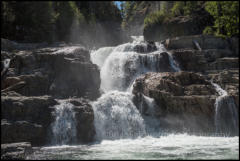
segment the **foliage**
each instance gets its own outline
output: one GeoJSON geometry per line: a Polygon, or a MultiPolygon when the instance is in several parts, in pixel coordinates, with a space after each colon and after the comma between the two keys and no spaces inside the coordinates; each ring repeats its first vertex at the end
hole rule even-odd
{"type": "Polygon", "coordinates": [[[165,13],[164,12],[160,10],[160,11],[155,12],[147,15],[144,20],[144,28],[147,28],[155,25],[159,25],[163,23],[163,22],[168,20],[169,16],[169,14],[165,13]]]}
{"type": "MultiPolygon", "coordinates": [[[[109,22],[116,22],[120,29],[120,24],[122,20],[120,11],[116,7],[113,2],[109,1],[101,2],[77,1],[33,1],[18,2],[16,1],[1,1],[1,16],[2,22],[1,24],[2,30],[1,34],[3,38],[14,40],[21,42],[31,42],[54,41],[71,41],[72,32],[77,31],[78,37],[82,37],[86,33],[90,34],[94,31],[96,31],[96,24],[100,24],[109,22]]],[[[111,23],[107,26],[115,27],[111,23]]]]}
{"type": "Polygon", "coordinates": [[[184,2],[182,1],[177,1],[179,2],[175,2],[174,5],[171,9],[171,14],[174,16],[184,15],[184,8],[183,10],[184,6],[184,2]]]}
{"type": "MultiPolygon", "coordinates": [[[[237,1],[207,1],[206,4],[205,9],[213,16],[215,20],[214,25],[210,27],[210,26],[207,28],[211,28],[211,29],[215,35],[220,36],[220,35],[225,36],[235,36],[239,34],[239,2],[237,1]]],[[[209,34],[209,29],[205,29],[206,31],[203,33],[208,34],[209,34]]]]}
{"type": "Polygon", "coordinates": [[[55,11],[57,14],[56,22],[57,30],[58,40],[69,40],[69,35],[68,35],[73,24],[74,22],[76,26],[77,25],[80,25],[78,24],[84,23],[84,18],[83,16],[78,9],[75,3],[71,1],[63,1],[59,2],[53,2],[55,3],[54,5],[55,11]]]}
{"type": "Polygon", "coordinates": [[[49,32],[50,32],[52,28],[52,24],[54,23],[54,13],[52,9],[52,3],[50,2],[18,2],[14,1],[8,2],[4,1],[6,2],[2,2],[2,21],[3,36],[6,37],[10,37],[11,39],[20,40],[28,40],[33,39],[37,41],[45,39],[50,40],[50,37],[49,32]]]}
{"type": "Polygon", "coordinates": [[[200,1],[176,1],[171,9],[171,12],[172,16],[188,16],[186,15],[190,16],[194,15],[196,11],[200,8],[201,8],[202,2],[200,1]]]}

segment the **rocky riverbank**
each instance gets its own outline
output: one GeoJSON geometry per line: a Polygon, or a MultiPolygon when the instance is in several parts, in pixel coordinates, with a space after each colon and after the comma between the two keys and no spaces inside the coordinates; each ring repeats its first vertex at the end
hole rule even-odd
{"type": "MultiPolygon", "coordinates": [[[[73,46],[57,45],[53,47],[48,47],[39,45],[33,46],[30,44],[18,44],[10,41],[2,40],[1,61],[2,59],[2,72],[4,68],[8,71],[2,74],[1,83],[1,143],[7,146],[19,142],[29,142],[33,146],[37,146],[50,145],[51,141],[51,125],[55,119],[53,115],[55,105],[60,104],[56,101],[59,99],[64,99],[69,103],[73,104],[77,122],[77,143],[84,143],[92,141],[95,131],[93,124],[93,111],[91,106],[88,102],[95,99],[99,96],[100,79],[100,75],[98,67],[90,61],[90,52],[83,47],[73,46]],[[4,61],[10,58],[10,63],[9,67],[4,66],[4,61]]],[[[10,158],[14,159],[15,155],[9,155],[10,158]]],[[[6,155],[1,155],[1,158],[6,158],[6,155]]]]}
{"type": "MultiPolygon", "coordinates": [[[[197,35],[193,36],[183,36],[165,40],[164,44],[175,60],[182,71],[174,73],[148,73],[137,79],[132,92],[135,94],[135,103],[139,108],[139,103],[145,103],[142,94],[154,99],[157,105],[154,115],[158,118],[162,124],[162,128],[170,129],[176,132],[184,132],[186,131],[196,133],[215,133],[215,112],[216,114],[215,99],[219,96],[211,81],[220,85],[228,94],[233,99],[238,112],[239,110],[239,55],[238,38],[233,38],[227,40],[212,36],[197,35]]],[[[230,134],[226,131],[222,133],[229,135],[238,135],[238,132],[230,134]]],[[[226,113],[222,113],[223,117],[232,117],[230,116],[223,116],[228,114],[226,113]]],[[[149,107],[145,106],[145,111],[147,111],[149,107]]],[[[226,123],[226,127],[230,125],[230,123],[226,123]]],[[[229,107],[225,106],[223,107],[226,109],[229,107]]]]}
{"type": "MultiPolygon", "coordinates": [[[[31,46],[18,44],[7,41],[8,45],[6,48],[6,41],[2,40],[3,47],[1,51],[2,68],[1,91],[1,109],[2,113],[1,124],[1,141],[3,147],[13,146],[15,147],[22,146],[22,142],[29,142],[24,147],[52,145],[50,137],[54,135],[51,129],[57,118],[54,114],[55,107],[59,105],[59,99],[71,104],[76,124],[76,140],[70,140],[67,144],[73,144],[88,143],[94,140],[95,133],[94,120],[94,112],[89,100],[96,100],[100,95],[100,74],[99,67],[90,61],[90,54],[88,50],[82,46],[69,46],[58,44],[54,46],[46,46],[36,45],[35,47],[31,46]],[[8,67],[7,59],[11,59],[8,67]],[[14,144],[19,142],[19,146],[14,144]]],[[[234,38],[230,39],[224,39],[211,36],[196,35],[194,36],[186,36],[169,39],[163,41],[165,47],[182,71],[174,72],[170,64],[170,58],[167,52],[163,53],[153,61],[157,64],[157,73],[149,72],[137,78],[133,86],[133,92],[134,96],[133,101],[143,116],[148,116],[149,107],[143,98],[147,96],[154,99],[156,105],[153,117],[157,118],[160,123],[160,128],[174,132],[186,132],[198,134],[214,134],[216,129],[214,120],[216,112],[215,105],[216,99],[219,95],[211,81],[218,84],[228,93],[229,97],[233,98],[236,105],[237,111],[239,111],[239,65],[238,58],[239,54],[238,39],[234,38]]],[[[158,50],[151,41],[146,47],[138,44],[133,48],[138,54],[147,54],[158,50]]],[[[24,158],[24,152],[16,152],[11,153],[8,148],[1,148],[6,149],[0,158],[24,158]]],[[[129,73],[129,78],[131,75],[131,63],[124,64],[125,73],[129,73]]],[[[148,64],[148,60],[142,55],[141,60],[146,68],[153,64],[148,64]]],[[[227,135],[238,135],[239,133],[227,133],[227,135]]],[[[228,117],[224,112],[221,115],[228,117]]],[[[69,132],[70,131],[66,131],[66,136],[69,132]]]]}

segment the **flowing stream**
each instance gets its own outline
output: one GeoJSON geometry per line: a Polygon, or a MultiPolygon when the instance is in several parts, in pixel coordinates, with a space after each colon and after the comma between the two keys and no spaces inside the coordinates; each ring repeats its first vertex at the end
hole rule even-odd
{"type": "MultiPolygon", "coordinates": [[[[63,102],[56,107],[56,120],[53,125],[53,134],[55,130],[73,128],[72,131],[64,130],[59,134],[55,134],[55,143],[58,143],[57,146],[44,147],[38,149],[33,155],[28,157],[28,159],[239,159],[239,137],[196,136],[187,134],[174,134],[166,133],[157,128],[161,122],[153,117],[155,110],[155,103],[153,99],[143,95],[144,102],[148,107],[147,116],[141,116],[144,110],[142,105],[138,109],[133,102],[133,97],[132,90],[135,79],[141,75],[148,72],[161,72],[168,71],[175,72],[180,70],[177,64],[173,59],[170,53],[167,52],[163,45],[159,43],[155,43],[155,48],[150,46],[144,41],[142,36],[134,36],[132,42],[127,43],[114,47],[104,47],[91,52],[91,59],[94,64],[97,64],[100,70],[101,84],[101,88],[102,96],[95,101],[91,103],[94,111],[94,124],[96,131],[95,142],[90,144],[70,146],[68,138],[74,138],[74,134],[69,135],[69,132],[74,133],[74,114],[66,115],[62,113],[64,110],[71,111],[71,106],[67,108],[67,104],[63,102]],[[159,63],[161,58],[166,66],[159,63]],[[65,119],[69,120],[70,124],[63,121],[65,119]],[[166,60],[166,52],[168,56],[166,60]],[[62,137],[64,141],[60,141],[62,137]]],[[[220,97],[226,93],[220,90],[220,97]]]]}
{"type": "Polygon", "coordinates": [[[215,88],[219,95],[219,97],[217,97],[215,104],[215,121],[216,133],[238,133],[238,116],[237,108],[234,101],[232,97],[228,95],[228,93],[224,90],[217,84],[212,82],[212,84],[215,88]]]}

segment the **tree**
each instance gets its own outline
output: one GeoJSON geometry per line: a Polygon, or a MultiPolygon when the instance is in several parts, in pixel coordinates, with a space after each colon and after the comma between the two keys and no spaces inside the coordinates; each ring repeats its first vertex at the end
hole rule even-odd
{"type": "Polygon", "coordinates": [[[7,38],[9,38],[13,40],[22,41],[27,41],[29,40],[37,42],[40,41],[47,41],[51,39],[51,36],[52,26],[54,22],[54,14],[52,8],[52,3],[50,2],[18,2],[14,1],[8,2],[4,1],[6,2],[2,2],[2,18],[3,22],[2,23],[3,35],[7,38]]]}
{"type": "Polygon", "coordinates": [[[213,34],[221,36],[238,36],[239,32],[239,2],[237,1],[207,1],[206,4],[205,8],[214,18],[215,19],[214,24],[213,26],[208,26],[204,31],[205,34],[213,34]]]}

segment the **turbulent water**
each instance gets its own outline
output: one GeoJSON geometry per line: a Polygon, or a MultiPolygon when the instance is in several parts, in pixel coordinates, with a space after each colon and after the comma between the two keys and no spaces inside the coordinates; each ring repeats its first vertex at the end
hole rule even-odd
{"type": "Polygon", "coordinates": [[[239,159],[239,137],[215,137],[193,136],[185,134],[172,134],[165,136],[155,137],[147,136],[142,138],[134,139],[105,140],[99,143],[95,143],[90,145],[86,145],[70,146],[66,145],[62,146],[44,147],[37,151],[33,156],[29,156],[28,159],[37,159],[41,160],[48,159],[73,159],[78,160],[89,159],[140,159],[138,160],[147,159],[239,159]]]}
{"type": "MultiPolygon", "coordinates": [[[[104,47],[91,52],[91,61],[99,67],[100,71],[102,96],[95,101],[91,103],[94,111],[94,125],[96,130],[95,141],[94,143],[86,145],[69,146],[70,139],[75,137],[75,131],[74,114],[71,110],[72,105],[62,102],[55,107],[56,120],[52,126],[52,131],[54,135],[54,143],[59,146],[44,147],[36,149],[33,155],[30,156],[26,159],[239,159],[239,137],[231,137],[197,136],[185,134],[177,134],[165,133],[158,128],[161,123],[158,119],[154,118],[155,108],[155,104],[154,100],[146,96],[142,95],[142,99],[137,108],[133,101],[132,91],[134,82],[137,77],[149,71],[159,72],[164,70],[160,69],[159,60],[164,52],[168,54],[169,64],[172,72],[180,70],[177,64],[172,58],[171,53],[167,52],[163,45],[155,42],[156,49],[148,53],[148,48],[147,43],[143,41],[143,37],[132,37],[134,41],[114,47],[104,47]],[[143,47],[141,52],[136,51],[137,44],[143,47]]],[[[224,95],[224,92],[216,88],[219,92],[223,92],[220,96],[224,95]]]]}

